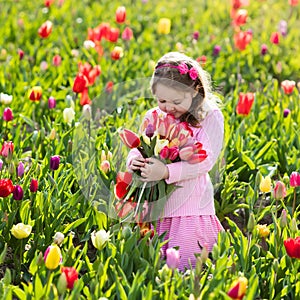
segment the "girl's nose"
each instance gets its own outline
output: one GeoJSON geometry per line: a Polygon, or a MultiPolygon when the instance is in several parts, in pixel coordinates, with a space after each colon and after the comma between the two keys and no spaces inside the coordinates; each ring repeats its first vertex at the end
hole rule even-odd
{"type": "Polygon", "coordinates": [[[173,106],[169,105],[167,106],[166,107],[166,111],[169,112],[173,112],[175,110],[173,106]]]}

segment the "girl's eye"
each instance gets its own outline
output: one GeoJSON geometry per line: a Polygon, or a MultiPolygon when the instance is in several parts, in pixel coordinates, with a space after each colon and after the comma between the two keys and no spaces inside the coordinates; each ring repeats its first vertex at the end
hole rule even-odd
{"type": "Polygon", "coordinates": [[[165,103],[167,101],[163,100],[159,100],[160,103],[165,103]]]}
{"type": "Polygon", "coordinates": [[[181,103],[179,102],[174,102],[175,105],[179,105],[181,103]]]}

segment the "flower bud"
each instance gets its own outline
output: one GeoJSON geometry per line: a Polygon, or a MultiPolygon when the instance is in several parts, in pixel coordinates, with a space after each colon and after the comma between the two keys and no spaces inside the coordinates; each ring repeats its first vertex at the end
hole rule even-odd
{"type": "Polygon", "coordinates": [[[227,294],[227,295],[233,299],[242,299],[246,293],[248,282],[247,278],[243,277],[240,277],[234,281],[231,286],[227,294]]]}
{"type": "Polygon", "coordinates": [[[280,221],[280,228],[282,228],[282,229],[286,227],[287,225],[287,214],[285,209],[283,209],[281,214],[280,221]]]}
{"type": "Polygon", "coordinates": [[[59,246],[63,243],[64,239],[64,234],[60,232],[56,232],[53,238],[54,245],[55,244],[57,244],[59,246]]]}
{"type": "Polygon", "coordinates": [[[23,198],[23,190],[21,186],[19,185],[15,185],[14,187],[13,194],[13,198],[16,200],[22,200],[23,198]]]}
{"type": "Polygon", "coordinates": [[[63,118],[66,123],[71,124],[72,122],[75,118],[75,112],[73,108],[71,107],[67,108],[65,108],[63,112],[63,118]]]}
{"type": "Polygon", "coordinates": [[[22,177],[24,173],[24,164],[21,162],[20,161],[17,167],[17,175],[18,177],[22,177]]]}
{"type": "Polygon", "coordinates": [[[266,193],[271,191],[271,180],[270,176],[265,176],[267,177],[262,177],[260,185],[260,187],[259,187],[261,192],[266,193]]]}
{"type": "Polygon", "coordinates": [[[13,121],[13,114],[12,110],[8,107],[4,109],[3,114],[3,120],[7,122],[11,121],[12,119],[13,121]]]}
{"type": "Polygon", "coordinates": [[[49,138],[50,140],[54,140],[56,136],[56,130],[53,128],[52,127],[50,134],[49,133],[49,138]]]}
{"type": "Polygon", "coordinates": [[[58,293],[61,295],[65,293],[67,289],[67,279],[65,273],[61,273],[61,274],[58,279],[57,286],[58,293]]]}
{"type": "Polygon", "coordinates": [[[48,103],[48,108],[50,109],[54,109],[56,106],[56,99],[55,98],[51,96],[50,98],[49,96],[48,103]]]}
{"type": "Polygon", "coordinates": [[[91,106],[89,104],[85,104],[82,109],[82,115],[84,118],[85,119],[89,121],[90,119],[91,121],[92,114],[91,110],[91,106]]]}
{"type": "Polygon", "coordinates": [[[107,160],[105,160],[101,162],[100,166],[100,170],[101,170],[105,173],[107,173],[110,169],[110,162],[107,160]]]}
{"type": "Polygon", "coordinates": [[[286,188],[284,183],[280,181],[277,181],[274,188],[273,193],[274,198],[278,200],[283,199],[286,195],[286,188]]]}
{"type": "Polygon", "coordinates": [[[295,218],[293,218],[291,222],[291,227],[290,228],[292,233],[296,233],[298,230],[297,222],[295,218]]]}
{"type": "Polygon", "coordinates": [[[33,193],[37,192],[38,188],[38,180],[34,179],[32,179],[30,185],[30,191],[33,193]]]}
{"type": "Polygon", "coordinates": [[[166,263],[169,268],[172,269],[178,268],[180,261],[180,255],[179,251],[173,248],[168,248],[166,251],[166,263]]]}
{"type": "Polygon", "coordinates": [[[257,226],[256,224],[257,232],[259,237],[264,238],[268,236],[269,236],[270,232],[270,231],[266,224],[262,225],[258,224],[257,226]]]}
{"type": "Polygon", "coordinates": [[[249,218],[247,226],[248,231],[251,232],[252,232],[254,228],[256,223],[254,214],[252,213],[254,212],[251,212],[249,218]]]}
{"type": "Polygon", "coordinates": [[[96,232],[94,230],[91,235],[92,244],[93,244],[96,249],[100,250],[104,249],[104,248],[109,240],[109,232],[106,232],[106,231],[102,229],[96,232]]]}
{"type": "Polygon", "coordinates": [[[58,169],[59,168],[60,160],[60,156],[56,155],[54,157],[53,155],[50,159],[50,170],[54,171],[58,169]]]}
{"type": "Polygon", "coordinates": [[[61,262],[62,261],[62,257],[60,248],[56,245],[50,245],[46,250],[44,254],[44,259],[45,265],[49,270],[53,270],[56,269],[61,262]]]}

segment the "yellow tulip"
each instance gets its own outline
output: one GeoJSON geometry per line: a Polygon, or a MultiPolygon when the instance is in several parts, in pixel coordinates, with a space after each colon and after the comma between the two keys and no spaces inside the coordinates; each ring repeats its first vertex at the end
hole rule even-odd
{"type": "Polygon", "coordinates": [[[260,182],[260,187],[259,187],[261,192],[266,193],[271,191],[271,180],[270,176],[265,176],[267,177],[262,177],[261,184],[260,182]]]}
{"type": "Polygon", "coordinates": [[[255,227],[257,228],[257,232],[259,236],[260,237],[264,237],[264,238],[268,236],[269,236],[270,232],[270,231],[266,224],[262,225],[259,224],[255,227]]]}
{"type": "Polygon", "coordinates": [[[32,226],[23,224],[24,223],[19,223],[15,225],[14,224],[11,230],[11,234],[16,238],[18,239],[22,239],[26,238],[30,235],[32,228],[32,226]]]}
{"type": "Polygon", "coordinates": [[[171,20],[167,18],[161,18],[158,23],[158,33],[161,34],[168,34],[170,33],[171,25],[171,20]]]}
{"type": "Polygon", "coordinates": [[[48,269],[52,270],[56,269],[61,262],[62,261],[62,257],[60,248],[56,245],[50,245],[46,250],[44,255],[44,259],[45,265],[48,269]]]}

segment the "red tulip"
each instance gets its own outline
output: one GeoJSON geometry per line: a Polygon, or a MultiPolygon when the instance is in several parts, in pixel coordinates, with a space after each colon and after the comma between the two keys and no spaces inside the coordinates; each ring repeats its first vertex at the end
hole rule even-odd
{"type": "Polygon", "coordinates": [[[141,142],[139,137],[135,133],[130,130],[126,129],[123,129],[119,134],[122,141],[128,148],[136,148],[139,146],[141,142]]]}
{"type": "Polygon", "coordinates": [[[39,86],[34,86],[30,91],[29,95],[29,99],[32,101],[39,101],[41,99],[42,95],[42,88],[39,86]]]}
{"type": "Polygon", "coordinates": [[[291,238],[284,240],[284,244],[287,254],[292,258],[296,258],[300,259],[300,237],[296,237],[295,239],[291,238]]]}
{"type": "Polygon", "coordinates": [[[73,86],[73,92],[78,93],[82,93],[86,87],[87,85],[87,80],[86,76],[82,75],[84,74],[78,73],[75,79],[73,86]]]}
{"type": "Polygon", "coordinates": [[[270,39],[271,43],[276,44],[276,45],[279,44],[279,36],[280,36],[279,32],[273,32],[271,35],[270,39]]]}
{"type": "Polygon", "coordinates": [[[18,49],[18,51],[19,59],[22,60],[24,56],[24,51],[20,49],[18,49]]]}
{"type": "Polygon", "coordinates": [[[38,33],[41,38],[46,38],[51,34],[52,30],[52,22],[48,20],[49,21],[47,21],[41,25],[42,26],[38,29],[38,33]]]}
{"type": "Polygon", "coordinates": [[[62,274],[64,274],[66,278],[67,284],[67,288],[69,289],[73,289],[75,281],[79,280],[78,279],[78,274],[77,270],[73,267],[62,267],[61,270],[62,274]]]}
{"type": "Polygon", "coordinates": [[[200,152],[192,155],[188,161],[190,164],[194,164],[199,163],[203,161],[207,158],[208,155],[207,155],[205,150],[201,150],[200,152]]]}
{"type": "Polygon", "coordinates": [[[293,92],[295,85],[295,81],[289,80],[285,80],[281,82],[281,86],[285,94],[289,95],[290,94],[293,92]]]}
{"type": "Polygon", "coordinates": [[[80,62],[78,66],[79,66],[79,73],[80,73],[85,76],[85,77],[87,81],[87,86],[90,86],[94,84],[96,79],[101,73],[101,68],[98,64],[93,67],[87,62],[83,64],[80,62]]]}
{"type": "Polygon", "coordinates": [[[169,148],[166,146],[164,146],[161,150],[159,154],[161,159],[167,159],[169,156],[169,148]]]}
{"type": "Polygon", "coordinates": [[[3,120],[7,122],[13,120],[13,115],[12,110],[8,107],[4,109],[3,116],[3,120]]]}
{"type": "Polygon", "coordinates": [[[240,31],[234,35],[234,41],[235,47],[241,51],[246,49],[247,45],[251,42],[252,38],[252,32],[248,31],[244,32],[242,31],[240,31]]]}
{"type": "Polygon", "coordinates": [[[236,13],[234,18],[233,23],[235,26],[241,26],[245,24],[246,24],[247,19],[248,15],[248,14],[247,10],[243,9],[239,9],[236,13]]]}
{"type": "Polygon", "coordinates": [[[44,0],[44,4],[46,7],[50,7],[54,2],[56,0],[44,0]]]}
{"type": "Polygon", "coordinates": [[[127,194],[128,190],[128,188],[132,180],[132,174],[128,172],[119,172],[116,179],[116,184],[114,190],[114,191],[116,198],[121,199],[127,194]]]}
{"type": "Polygon", "coordinates": [[[10,154],[11,156],[14,150],[14,145],[12,141],[6,142],[5,140],[2,146],[2,148],[0,152],[0,155],[4,157],[8,157],[10,154]]]}
{"type": "Polygon", "coordinates": [[[172,146],[174,147],[170,147],[169,150],[169,158],[172,162],[173,161],[178,158],[179,152],[179,148],[176,146],[172,146]]]}
{"type": "Polygon", "coordinates": [[[126,8],[123,6],[121,6],[117,8],[116,13],[116,22],[120,24],[125,22],[126,16],[126,8]]]}
{"type": "Polygon", "coordinates": [[[91,102],[88,92],[88,88],[86,88],[82,91],[80,101],[80,105],[85,106],[83,105],[90,104],[91,104],[91,102]]]}
{"type": "Polygon", "coordinates": [[[289,0],[289,5],[293,6],[297,6],[299,2],[299,0],[289,0]]]}
{"type": "Polygon", "coordinates": [[[131,28],[127,27],[126,27],[123,32],[122,35],[122,39],[125,40],[129,41],[130,40],[133,38],[133,32],[131,28]]]}
{"type": "Polygon", "coordinates": [[[0,197],[2,197],[4,198],[8,196],[13,192],[14,188],[12,181],[10,179],[4,178],[6,179],[0,179],[0,197]]]}
{"type": "Polygon", "coordinates": [[[292,187],[296,187],[300,186],[300,173],[296,172],[292,172],[290,176],[290,186],[292,187]]]}
{"type": "Polygon", "coordinates": [[[30,185],[30,191],[33,193],[37,192],[38,188],[38,180],[34,179],[32,179],[30,185]]]}
{"type": "Polygon", "coordinates": [[[108,81],[105,87],[105,92],[108,93],[112,93],[114,84],[112,81],[108,81]]]}
{"type": "Polygon", "coordinates": [[[118,40],[119,36],[119,29],[117,28],[110,28],[110,29],[107,36],[107,40],[111,42],[116,42],[118,40]]]}
{"type": "Polygon", "coordinates": [[[239,100],[236,109],[236,113],[240,115],[247,115],[249,114],[254,101],[254,93],[250,93],[240,93],[239,98],[239,100]]]}

